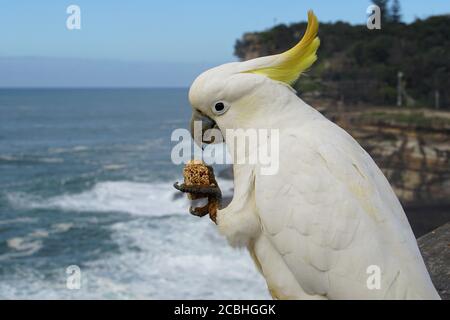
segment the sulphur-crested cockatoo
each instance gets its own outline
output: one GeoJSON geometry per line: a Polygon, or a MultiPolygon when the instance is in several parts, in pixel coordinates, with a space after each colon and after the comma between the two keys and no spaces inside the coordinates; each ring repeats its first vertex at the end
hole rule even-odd
{"type": "MultiPolygon", "coordinates": [[[[314,63],[319,45],[317,17],[309,11],[307,30],[299,43],[286,52],[242,62],[228,63],[206,71],[195,80],[188,93],[193,110],[193,120],[203,120],[203,130],[217,126],[227,140],[226,131],[230,129],[278,130],[279,166],[275,174],[262,174],[262,164],[242,161],[234,164],[234,195],[230,204],[217,212],[217,227],[232,246],[245,246],[266,281],[270,294],[276,299],[439,299],[423,261],[413,233],[400,203],[383,174],[366,151],[347,133],[300,99],[291,87],[302,72],[314,63]]],[[[232,156],[239,150],[237,144],[225,140],[232,156]]],[[[246,151],[244,158],[250,156],[250,151],[246,151]]]]}

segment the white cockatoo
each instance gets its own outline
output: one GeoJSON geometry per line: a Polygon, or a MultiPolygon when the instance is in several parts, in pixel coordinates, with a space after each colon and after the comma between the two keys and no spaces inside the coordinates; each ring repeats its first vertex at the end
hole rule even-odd
{"type": "Polygon", "coordinates": [[[278,130],[279,144],[279,168],[275,174],[261,174],[261,164],[242,161],[234,166],[234,195],[230,204],[217,212],[216,222],[220,233],[224,235],[230,244],[247,248],[258,269],[265,279],[272,298],[280,299],[439,299],[423,261],[413,233],[400,203],[387,180],[367,152],[346,132],[299,98],[291,86],[305,70],[314,63],[319,45],[317,17],[309,11],[307,30],[299,43],[286,52],[242,62],[229,63],[207,70],[196,79],[190,88],[189,97],[193,110],[193,120],[203,120],[203,131],[212,127],[220,128],[232,156],[238,151],[236,145],[226,140],[225,132],[229,129],[255,129],[278,130]]]}

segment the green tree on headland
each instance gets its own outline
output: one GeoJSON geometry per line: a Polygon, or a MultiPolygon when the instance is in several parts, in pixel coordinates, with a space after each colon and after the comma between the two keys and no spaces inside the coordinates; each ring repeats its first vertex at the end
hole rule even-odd
{"type": "Polygon", "coordinates": [[[390,15],[391,21],[395,23],[399,23],[401,20],[401,9],[399,0],[393,0],[390,11],[390,15]]]}
{"type": "MultiPolygon", "coordinates": [[[[403,72],[402,84],[405,103],[410,106],[425,106],[434,107],[438,96],[439,108],[450,108],[450,60],[448,56],[450,49],[450,15],[428,17],[425,21],[419,19],[407,25],[397,20],[383,24],[381,32],[369,30],[365,25],[351,25],[345,22],[321,23],[319,29],[321,45],[318,51],[318,60],[297,85],[300,93],[310,92],[319,97],[342,100],[347,104],[396,105],[397,97],[398,73],[403,72]]],[[[279,53],[295,45],[306,29],[306,22],[288,25],[279,25],[269,30],[246,34],[235,43],[235,55],[243,60],[265,55],[279,53]]],[[[394,19],[399,19],[399,12],[395,12],[394,19]]]]}
{"type": "Polygon", "coordinates": [[[372,0],[373,4],[377,5],[380,9],[381,13],[381,19],[382,23],[388,21],[390,21],[390,13],[388,10],[388,0],[372,0]]]}

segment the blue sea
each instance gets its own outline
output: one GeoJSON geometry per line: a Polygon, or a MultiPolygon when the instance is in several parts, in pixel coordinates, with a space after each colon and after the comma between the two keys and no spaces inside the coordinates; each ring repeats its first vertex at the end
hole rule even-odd
{"type": "MultiPolygon", "coordinates": [[[[171,151],[176,142],[171,142],[171,132],[178,128],[187,128],[190,116],[187,89],[0,89],[0,299],[7,299],[229,299],[253,299],[268,298],[267,287],[245,251],[232,249],[218,233],[215,226],[207,217],[200,219],[188,213],[189,202],[183,197],[176,197],[172,184],[181,180],[182,165],[174,165],[171,160],[171,151]],[[68,289],[66,269],[72,265],[79,266],[81,273],[81,289],[68,289]]],[[[232,181],[219,181],[224,191],[230,192],[232,181]]]]}

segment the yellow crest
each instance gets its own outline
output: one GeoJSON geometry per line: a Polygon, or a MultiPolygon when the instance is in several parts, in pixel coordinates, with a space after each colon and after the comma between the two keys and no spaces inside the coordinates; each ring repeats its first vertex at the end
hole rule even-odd
{"type": "Polygon", "coordinates": [[[268,77],[273,80],[280,81],[291,85],[298,79],[302,72],[309,68],[317,59],[316,52],[320,44],[320,40],[317,36],[318,28],[318,20],[311,9],[308,13],[308,23],[306,31],[300,42],[292,48],[287,51],[276,56],[276,59],[270,65],[252,70],[245,71],[245,73],[249,73],[260,74],[268,77]]]}

